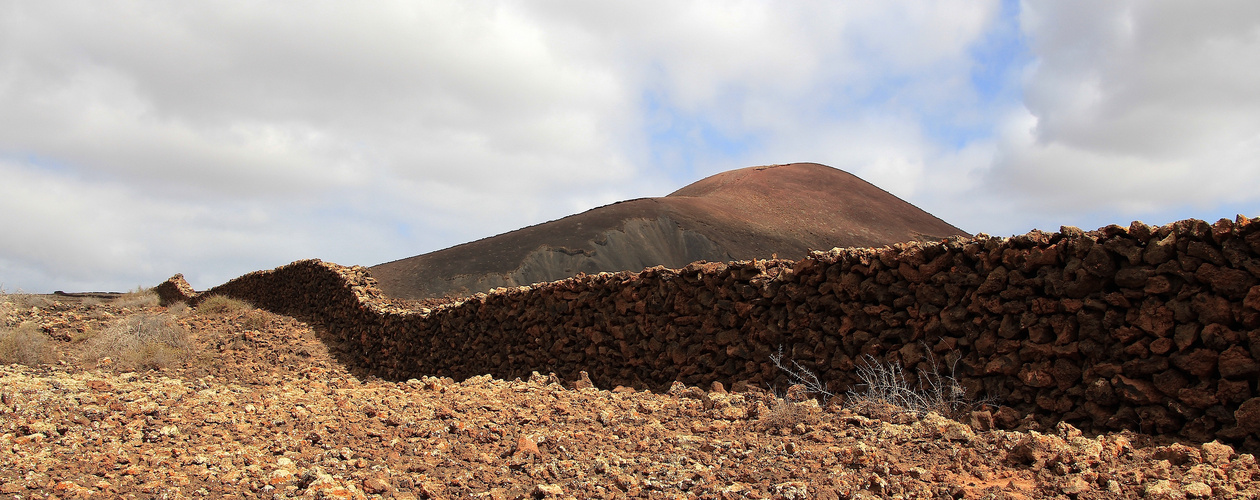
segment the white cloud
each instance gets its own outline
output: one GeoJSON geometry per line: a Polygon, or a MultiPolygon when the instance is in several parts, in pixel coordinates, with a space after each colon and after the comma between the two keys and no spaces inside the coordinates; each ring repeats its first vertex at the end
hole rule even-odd
{"type": "Polygon", "coordinates": [[[824,162],[890,183],[894,191],[909,194],[920,181],[919,168],[932,154],[924,144],[921,113],[952,115],[977,99],[968,79],[972,66],[969,51],[994,24],[998,2],[884,2],[876,4],[815,4],[791,6],[770,2],[658,2],[647,6],[591,3],[576,7],[564,2],[534,12],[557,48],[589,64],[610,64],[654,106],[643,125],[647,133],[659,136],[640,139],[655,151],[658,168],[682,172],[681,178],[693,179],[737,166],[800,160],[824,162]]]}

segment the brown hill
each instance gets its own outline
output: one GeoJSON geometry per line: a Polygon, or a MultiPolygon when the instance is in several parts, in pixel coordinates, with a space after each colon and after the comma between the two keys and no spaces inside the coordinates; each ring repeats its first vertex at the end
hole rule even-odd
{"type": "Polygon", "coordinates": [[[417,299],[447,295],[460,295],[502,286],[515,286],[567,278],[580,273],[635,271],[658,265],[677,268],[698,260],[723,261],[777,257],[791,259],[803,257],[809,250],[839,247],[874,247],[911,240],[935,240],[967,233],[847,172],[811,162],[737,169],[708,177],[663,197],[630,200],[596,208],[583,213],[442,250],[374,266],[370,270],[384,292],[395,297],[417,299]]]}

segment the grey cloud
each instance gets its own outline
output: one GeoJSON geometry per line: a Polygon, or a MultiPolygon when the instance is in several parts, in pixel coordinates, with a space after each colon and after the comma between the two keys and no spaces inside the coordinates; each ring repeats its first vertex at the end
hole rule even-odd
{"type": "Polygon", "coordinates": [[[1223,131],[1240,128],[1256,130],[1260,95],[1253,91],[1260,78],[1260,61],[1250,55],[1260,52],[1260,3],[1218,2],[1123,2],[1112,3],[1030,2],[1025,16],[1038,61],[1025,86],[1028,108],[1038,119],[1035,133],[1040,144],[1057,142],[1094,151],[1150,157],[1194,154],[1223,131]]]}
{"type": "Polygon", "coordinates": [[[1048,209],[1064,215],[1106,211],[1135,216],[1159,211],[1163,207],[1186,205],[1201,206],[1260,199],[1252,187],[1260,183],[1260,96],[1252,90],[1260,79],[1260,7],[1253,2],[1026,2],[1022,21],[1036,59],[1024,82],[1026,112],[1013,114],[999,143],[999,154],[989,173],[988,189],[1018,191],[1021,210],[1048,209]]]}

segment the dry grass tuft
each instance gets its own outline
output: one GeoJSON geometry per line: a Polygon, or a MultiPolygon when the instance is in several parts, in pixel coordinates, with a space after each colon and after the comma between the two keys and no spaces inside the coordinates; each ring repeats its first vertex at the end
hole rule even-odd
{"type": "Polygon", "coordinates": [[[168,306],[166,309],[167,314],[178,317],[188,314],[191,310],[190,306],[185,302],[177,302],[168,306]]]}
{"type": "Polygon", "coordinates": [[[196,308],[197,312],[203,314],[222,315],[222,316],[242,314],[254,310],[253,306],[247,302],[221,295],[214,295],[207,298],[198,304],[196,308]]]}
{"type": "Polygon", "coordinates": [[[16,292],[10,293],[0,287],[0,313],[6,313],[18,310],[29,309],[33,307],[43,308],[52,305],[53,301],[42,295],[24,293],[20,289],[16,292]]]}
{"type": "Polygon", "coordinates": [[[265,312],[244,301],[224,296],[215,295],[208,298],[200,303],[196,308],[196,312],[203,315],[211,315],[227,317],[231,317],[239,321],[240,326],[248,330],[261,330],[267,328],[268,318],[265,312]]]}
{"type": "Polygon", "coordinates": [[[159,298],[153,288],[148,289],[138,288],[136,290],[126,293],[113,300],[112,305],[123,308],[134,309],[141,309],[159,306],[159,298]]]}
{"type": "Polygon", "coordinates": [[[35,323],[27,322],[15,328],[0,328],[0,363],[7,364],[21,364],[31,366],[35,366],[42,363],[54,363],[56,356],[49,342],[49,338],[35,323]]]}
{"type": "Polygon", "coordinates": [[[781,345],[778,353],[769,356],[772,363],[779,369],[788,375],[791,384],[785,393],[780,394],[773,390],[774,399],[761,417],[760,424],[768,429],[792,428],[799,424],[813,424],[818,422],[822,410],[818,400],[810,398],[811,394],[819,395],[824,405],[833,395],[814,373],[793,360],[789,360],[791,365],[785,364],[781,345]]]}
{"type": "Polygon", "coordinates": [[[241,323],[242,327],[248,330],[263,330],[267,328],[268,324],[268,318],[266,312],[261,310],[253,310],[245,315],[241,323]]]}
{"type": "Polygon", "coordinates": [[[99,366],[111,366],[124,370],[162,369],[180,362],[185,358],[190,346],[188,331],[170,316],[150,314],[138,314],[119,320],[87,342],[86,357],[96,361],[99,366]],[[110,358],[108,364],[104,363],[104,358],[110,358]]]}
{"type": "Polygon", "coordinates": [[[771,362],[780,370],[787,374],[792,384],[801,386],[804,391],[809,394],[818,394],[822,399],[822,403],[826,404],[830,398],[834,397],[834,394],[828,391],[825,384],[821,382],[813,372],[805,368],[794,360],[791,360],[792,367],[788,367],[783,361],[782,346],[780,346],[777,355],[770,355],[771,362]]]}
{"type": "Polygon", "coordinates": [[[97,336],[100,332],[97,328],[89,326],[82,331],[71,331],[69,334],[69,342],[72,344],[80,344],[97,336]]]}
{"type": "Polygon", "coordinates": [[[803,402],[794,402],[782,397],[777,397],[760,417],[759,423],[763,428],[768,430],[792,428],[799,424],[812,425],[820,421],[822,410],[816,401],[811,399],[803,402]]]}
{"type": "MultiPolygon", "coordinates": [[[[845,407],[856,412],[883,419],[904,414],[920,417],[932,412],[951,418],[957,418],[980,404],[991,401],[974,402],[956,378],[952,367],[949,375],[942,375],[937,367],[936,360],[929,349],[926,361],[933,369],[929,372],[918,373],[916,383],[912,383],[906,376],[902,367],[894,363],[885,363],[869,355],[864,355],[856,373],[860,382],[857,386],[861,391],[848,390],[845,395],[845,407]]],[[[816,375],[793,360],[790,367],[783,362],[781,347],[778,355],[770,355],[772,363],[788,375],[793,384],[799,387],[802,393],[819,395],[824,405],[833,395],[816,375]]]]}
{"type": "Polygon", "coordinates": [[[905,413],[920,417],[932,412],[951,418],[959,416],[971,408],[972,404],[965,390],[955,377],[952,368],[949,376],[942,375],[936,367],[935,359],[929,354],[928,364],[933,367],[931,372],[919,372],[917,383],[913,384],[907,379],[901,366],[894,363],[885,363],[869,355],[864,355],[862,365],[857,367],[857,374],[864,391],[856,392],[851,390],[846,393],[846,406],[857,412],[883,416],[905,413]]]}

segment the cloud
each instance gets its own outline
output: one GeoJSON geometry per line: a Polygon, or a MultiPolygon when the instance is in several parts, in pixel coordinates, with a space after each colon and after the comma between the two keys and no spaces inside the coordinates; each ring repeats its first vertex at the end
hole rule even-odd
{"type": "Polygon", "coordinates": [[[966,229],[998,234],[1148,215],[1185,215],[1181,207],[1255,207],[1260,133],[1257,8],[1245,3],[970,1],[782,4],[773,1],[603,3],[469,1],[281,4],[272,2],[9,3],[0,19],[0,171],[0,231],[17,237],[0,242],[0,283],[37,290],[127,288],[184,271],[199,288],[302,257],[368,266],[508,231],[623,199],[662,195],[715,172],[759,164],[814,160],[850,171],[966,229]]]}
{"type": "Polygon", "coordinates": [[[286,263],[284,255],[299,251],[303,240],[290,232],[270,233],[264,230],[273,225],[271,210],[256,203],[213,208],[203,205],[162,198],[116,182],[104,183],[50,171],[28,164],[0,160],[0,176],[6,180],[0,187],[0,232],[6,236],[0,242],[0,274],[7,289],[24,288],[26,283],[45,283],[68,289],[94,289],[102,283],[112,283],[116,289],[152,284],[170,274],[176,263],[204,262],[212,270],[187,269],[190,275],[230,278],[221,274],[225,266],[232,271],[248,272],[247,264],[263,261],[286,263]]]}
{"type": "Polygon", "coordinates": [[[1043,209],[1075,218],[1088,211],[1137,215],[1183,205],[1209,208],[1225,202],[1260,202],[1260,196],[1253,187],[1260,184],[1260,98],[1253,90],[1260,77],[1260,61],[1253,56],[1260,51],[1260,5],[1247,2],[1123,2],[1099,4],[1092,2],[1025,2],[1021,21],[1036,59],[1024,77],[1024,109],[1009,116],[999,145],[999,154],[990,170],[988,190],[1018,192],[1021,210],[1043,209]]]}
{"type": "MultiPolygon", "coordinates": [[[[692,179],[738,166],[810,159],[846,168],[860,175],[890,171],[889,165],[922,162],[928,154],[921,150],[924,132],[923,113],[949,120],[976,121],[975,115],[961,112],[981,99],[971,85],[971,50],[992,28],[1000,10],[998,2],[883,2],[875,4],[814,4],[788,7],[772,2],[658,2],[650,5],[586,4],[575,8],[569,3],[552,3],[533,12],[554,46],[575,60],[607,66],[641,93],[644,114],[642,143],[652,155],[638,160],[652,163],[677,180],[692,179]],[[872,140],[887,147],[872,157],[872,148],[851,146],[872,140]],[[866,126],[872,124],[885,135],[876,138],[866,126]]],[[[910,168],[902,175],[886,177],[899,192],[918,181],[910,168]]]]}
{"type": "MultiPolygon", "coordinates": [[[[156,2],[118,3],[10,4],[0,24],[0,104],[0,154],[9,169],[25,173],[5,180],[31,208],[53,187],[76,199],[97,199],[95,214],[120,222],[84,228],[72,226],[50,239],[118,242],[117,255],[130,255],[127,266],[143,259],[166,273],[227,264],[195,260],[188,250],[202,244],[260,267],[275,265],[273,255],[336,258],[368,264],[439,248],[588,208],[590,194],[568,197],[565,192],[600,191],[607,202],[629,196],[638,185],[617,141],[632,125],[632,106],[617,82],[598,67],[583,67],[560,59],[541,41],[538,28],[501,4],[468,2],[382,3],[366,6],[317,2],[295,9],[265,2],[227,2],[210,5],[156,2]],[[383,232],[358,238],[359,251],[345,251],[342,235],[366,228],[383,232]],[[238,252],[234,238],[264,242],[283,236],[289,242],[238,252]],[[165,216],[136,222],[134,213],[174,214],[189,211],[202,214],[193,221],[165,216]],[[240,223],[239,210],[263,215],[252,224],[240,223]],[[133,222],[152,227],[153,233],[134,230],[133,222]]],[[[47,247],[24,237],[0,280],[32,275],[36,287],[71,275],[80,283],[92,281],[77,270],[123,265],[71,244],[32,262],[47,247]]],[[[54,232],[34,219],[9,221],[30,236],[54,232]]]]}

